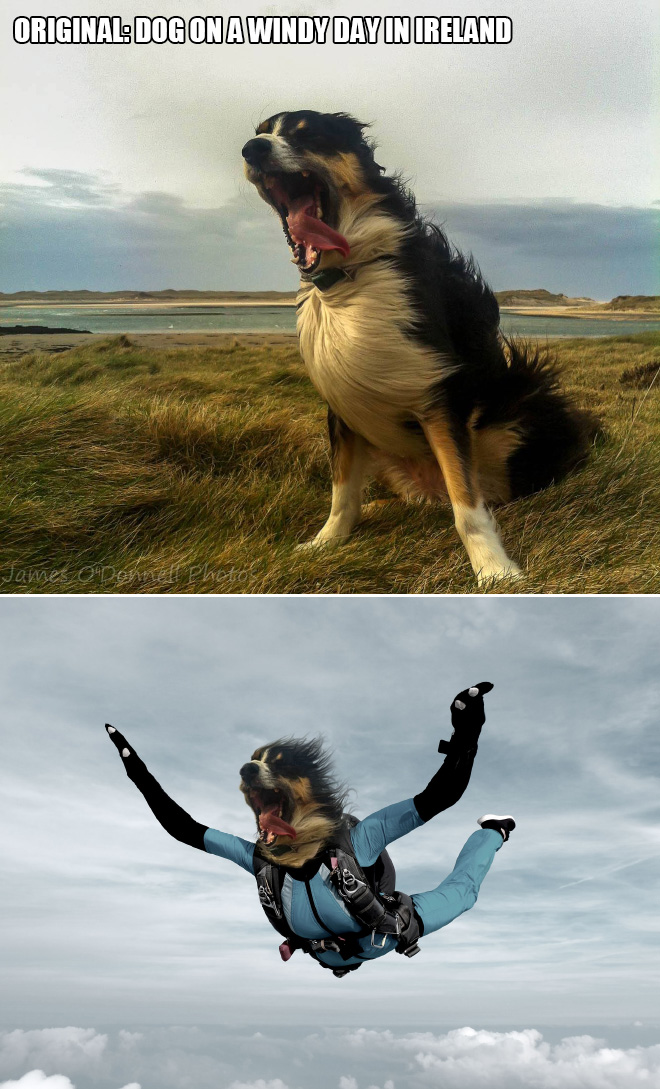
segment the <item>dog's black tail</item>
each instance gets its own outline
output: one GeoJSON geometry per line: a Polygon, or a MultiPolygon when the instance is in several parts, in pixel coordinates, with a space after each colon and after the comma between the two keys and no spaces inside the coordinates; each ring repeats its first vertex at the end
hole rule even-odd
{"type": "Polygon", "coordinates": [[[549,350],[520,339],[502,337],[508,365],[505,374],[500,373],[494,399],[482,414],[477,425],[478,429],[495,425],[512,424],[523,440],[508,459],[508,471],[512,499],[530,494],[560,480],[586,457],[593,440],[600,430],[600,423],[593,414],[574,405],[568,395],[561,390],[557,366],[549,350]]]}

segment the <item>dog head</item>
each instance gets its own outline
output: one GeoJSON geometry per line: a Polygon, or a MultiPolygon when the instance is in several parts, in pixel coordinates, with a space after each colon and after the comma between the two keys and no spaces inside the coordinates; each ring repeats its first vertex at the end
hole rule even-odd
{"type": "Polygon", "coordinates": [[[301,272],[309,274],[317,268],[323,256],[333,256],[335,261],[324,260],[324,266],[349,255],[351,247],[340,229],[346,208],[356,202],[375,202],[378,198],[375,187],[383,169],[375,162],[373,147],[364,137],[365,125],[344,113],[323,114],[307,110],[275,114],[260,124],[255,135],[242,149],[246,176],[256,187],[264,200],[276,210],[280,217],[288,245],[301,272]]]}
{"type": "Polygon", "coordinates": [[[324,750],[321,740],[285,738],[257,749],[249,762],[240,769],[240,788],[255,815],[257,825],[259,853],[275,863],[294,867],[301,866],[315,856],[328,843],[341,822],[346,793],[333,777],[330,757],[324,750]]]}

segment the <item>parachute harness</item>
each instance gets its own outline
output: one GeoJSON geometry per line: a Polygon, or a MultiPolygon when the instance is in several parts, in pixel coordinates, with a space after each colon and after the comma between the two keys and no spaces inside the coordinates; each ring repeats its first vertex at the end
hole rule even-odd
{"type": "Polygon", "coordinates": [[[387,894],[378,890],[376,876],[372,884],[355,857],[350,836],[350,820],[346,819],[340,833],[343,842],[327,849],[320,861],[329,860],[330,880],[337,894],[360,927],[359,933],[334,934],[323,922],[316,909],[308,876],[305,882],[310,905],[316,920],[328,936],[320,939],[305,939],[291,933],[282,908],[281,885],[285,870],[254,853],[254,869],[261,905],[270,923],[286,939],[280,946],[280,956],[287,961],[298,948],[311,955],[325,968],[330,968],[339,979],[359,967],[360,963],[334,969],[319,958],[320,952],[337,952],[345,960],[356,958],[364,959],[360,939],[370,934],[371,946],[376,949],[383,948],[389,936],[396,938],[396,951],[410,958],[420,951],[418,941],[423,929],[410,896],[397,890],[387,894]]]}

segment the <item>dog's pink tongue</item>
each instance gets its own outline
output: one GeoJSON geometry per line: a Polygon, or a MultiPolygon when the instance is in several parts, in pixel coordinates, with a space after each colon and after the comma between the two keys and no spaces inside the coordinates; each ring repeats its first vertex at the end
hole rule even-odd
{"type": "Polygon", "coordinates": [[[274,809],[262,811],[259,816],[259,827],[263,830],[270,832],[276,835],[287,836],[295,839],[297,836],[295,829],[279,817],[274,809]]]}
{"type": "Polygon", "coordinates": [[[289,207],[287,218],[289,231],[294,241],[316,249],[320,251],[331,250],[339,250],[343,256],[349,256],[350,248],[345,237],[313,214],[315,210],[314,201],[307,195],[292,201],[289,207]]]}

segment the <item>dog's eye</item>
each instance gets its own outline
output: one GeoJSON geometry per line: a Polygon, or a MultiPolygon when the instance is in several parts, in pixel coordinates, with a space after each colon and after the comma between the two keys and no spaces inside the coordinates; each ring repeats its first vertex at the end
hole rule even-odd
{"type": "Polygon", "coordinates": [[[269,763],[271,763],[279,774],[288,775],[292,770],[296,771],[296,761],[290,756],[284,752],[279,752],[269,759],[269,763]]]}
{"type": "Polygon", "coordinates": [[[271,123],[268,119],[259,125],[256,130],[256,135],[267,134],[271,132],[271,123]]]}
{"type": "Polygon", "coordinates": [[[293,144],[297,146],[313,143],[315,134],[314,125],[305,119],[302,119],[289,125],[286,135],[288,140],[293,144]]]}

